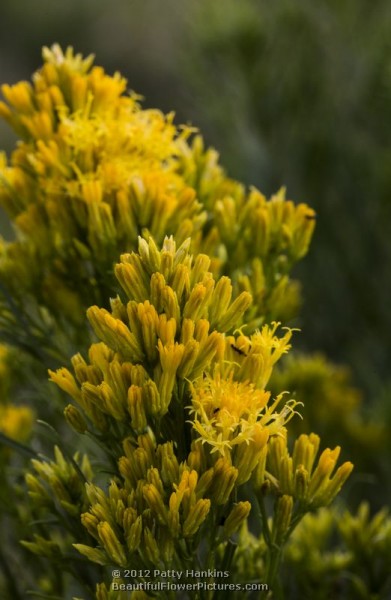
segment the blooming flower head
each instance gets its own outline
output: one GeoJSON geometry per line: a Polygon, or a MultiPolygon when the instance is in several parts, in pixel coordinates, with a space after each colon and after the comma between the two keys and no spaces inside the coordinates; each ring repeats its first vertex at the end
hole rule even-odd
{"type": "Polygon", "coordinates": [[[222,379],[218,370],[213,376],[209,375],[203,378],[199,378],[192,386],[192,406],[189,413],[195,416],[192,421],[194,430],[198,433],[201,441],[212,446],[211,453],[220,452],[223,456],[234,447],[244,442],[248,445],[251,441],[259,447],[263,447],[267,442],[269,436],[278,434],[293,415],[296,402],[291,400],[286,403],[282,410],[278,412],[277,408],[285,394],[281,394],[269,404],[270,392],[258,389],[251,383],[234,381],[232,372],[227,378],[222,379]]]}

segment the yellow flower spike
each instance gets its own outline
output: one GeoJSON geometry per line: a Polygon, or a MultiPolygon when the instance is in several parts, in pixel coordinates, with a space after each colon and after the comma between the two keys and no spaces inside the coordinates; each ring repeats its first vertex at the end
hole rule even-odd
{"type": "Polygon", "coordinates": [[[209,492],[214,502],[218,505],[223,505],[227,503],[236,482],[238,475],[238,471],[235,467],[231,466],[228,460],[224,458],[219,458],[214,467],[214,478],[209,492]]]}
{"type": "Polygon", "coordinates": [[[107,500],[103,490],[99,487],[91,483],[86,483],[86,490],[87,496],[89,500],[92,505],[99,504],[103,506],[107,506],[107,500]]]}
{"type": "Polygon", "coordinates": [[[100,522],[108,521],[111,525],[113,527],[115,527],[115,524],[111,514],[110,509],[108,506],[99,504],[94,504],[91,508],[90,510],[92,515],[97,518],[100,522]]]}
{"type": "Polygon", "coordinates": [[[320,439],[316,434],[312,433],[309,435],[301,434],[295,442],[292,456],[293,464],[293,469],[296,470],[301,465],[305,468],[307,472],[311,472],[319,449],[320,439]]]}
{"type": "Polygon", "coordinates": [[[219,223],[219,228],[222,236],[231,246],[236,242],[236,235],[238,230],[237,225],[237,220],[236,207],[234,199],[229,197],[227,197],[222,200],[218,200],[215,204],[214,209],[216,219],[219,223]]]}
{"type": "Polygon", "coordinates": [[[63,502],[71,504],[72,501],[69,493],[67,489],[63,483],[58,477],[53,475],[53,476],[49,477],[49,484],[53,491],[55,495],[61,503],[63,502]]]}
{"type": "Polygon", "coordinates": [[[258,491],[265,482],[266,466],[267,457],[268,449],[267,444],[261,451],[258,462],[253,472],[252,480],[254,484],[254,488],[258,491]]]}
{"type": "Polygon", "coordinates": [[[79,388],[76,383],[75,379],[71,373],[65,368],[61,368],[54,372],[50,370],[48,372],[51,380],[61,389],[67,393],[77,402],[81,402],[81,393],[79,388]]]}
{"type": "Polygon", "coordinates": [[[128,410],[131,417],[131,421],[133,429],[137,432],[144,432],[147,426],[147,421],[145,412],[143,395],[141,386],[132,385],[128,391],[128,410]]]}
{"type": "Polygon", "coordinates": [[[27,82],[23,81],[11,86],[5,83],[1,87],[1,91],[5,99],[12,105],[13,109],[21,113],[30,114],[34,112],[35,108],[32,102],[32,93],[33,91],[31,85],[27,82]]]}
{"type": "Polygon", "coordinates": [[[160,394],[161,408],[160,414],[163,416],[168,410],[169,405],[171,401],[172,392],[176,381],[176,373],[184,354],[184,345],[175,343],[164,347],[160,340],[158,342],[158,350],[160,358],[161,368],[161,373],[157,386],[160,394]]]}
{"type": "MultiPolygon", "coordinates": [[[[128,535],[131,527],[133,525],[137,518],[137,512],[135,508],[131,507],[128,506],[124,511],[123,516],[122,523],[124,530],[125,536],[128,535]]],[[[128,499],[129,501],[129,497],[128,495],[128,499]]]]}
{"type": "MultiPolygon", "coordinates": [[[[194,289],[198,283],[202,281],[205,275],[208,271],[211,261],[210,257],[205,254],[198,254],[195,259],[194,264],[191,270],[190,280],[191,286],[194,289]]],[[[188,247],[188,242],[191,240],[186,241],[188,247]]]]}
{"type": "Polygon", "coordinates": [[[258,388],[264,389],[269,381],[274,365],[281,357],[284,353],[288,352],[291,346],[289,342],[292,336],[293,330],[288,329],[284,336],[280,338],[274,335],[280,323],[272,323],[272,326],[264,325],[262,329],[251,336],[251,348],[248,352],[248,356],[244,360],[238,374],[239,379],[243,381],[248,379],[254,382],[258,388]]]}
{"type": "Polygon", "coordinates": [[[158,316],[158,322],[157,329],[159,337],[163,345],[175,344],[175,337],[177,326],[177,321],[173,318],[167,318],[168,315],[162,314],[158,316]]]}
{"type": "Polygon", "coordinates": [[[118,319],[113,318],[109,312],[94,306],[88,309],[87,316],[97,336],[103,340],[110,347],[121,354],[125,360],[137,362],[142,362],[144,356],[136,337],[132,334],[123,322],[118,319]]]}
{"type": "Polygon", "coordinates": [[[92,180],[82,183],[82,198],[88,205],[97,204],[101,203],[103,198],[103,192],[101,182],[98,180],[92,180]]]}
{"type": "Polygon", "coordinates": [[[137,479],[133,465],[133,461],[127,457],[123,456],[118,461],[118,465],[119,471],[121,475],[125,480],[125,481],[129,483],[132,488],[137,484],[137,479]]]}
{"type": "Polygon", "coordinates": [[[61,551],[58,544],[50,540],[48,540],[40,536],[34,534],[35,542],[31,542],[23,541],[20,542],[23,546],[35,554],[40,555],[53,560],[54,557],[61,555],[61,551]]]}
{"type": "Polygon", "coordinates": [[[74,75],[71,84],[71,98],[72,108],[74,112],[83,109],[85,105],[87,100],[88,84],[86,79],[81,76],[74,75]]]}
{"type": "MultiPolygon", "coordinates": [[[[135,245],[137,238],[137,225],[133,218],[131,208],[131,200],[129,194],[121,189],[116,194],[116,205],[119,221],[117,224],[117,229],[120,236],[131,241],[133,246],[135,245]]],[[[116,274],[118,279],[117,272],[116,274]]]]}
{"type": "Polygon", "coordinates": [[[187,463],[190,469],[193,469],[199,473],[204,472],[206,467],[205,453],[203,451],[202,443],[199,441],[192,441],[191,447],[191,451],[188,456],[187,463]]]}
{"type": "Polygon", "coordinates": [[[250,502],[246,501],[242,501],[234,505],[230,513],[224,523],[223,530],[223,535],[227,538],[229,538],[238,531],[241,526],[247,518],[251,510],[251,506],[250,502]]]}
{"type": "Polygon", "coordinates": [[[159,546],[162,559],[165,564],[171,564],[175,551],[175,547],[174,542],[171,531],[166,528],[162,528],[159,533],[159,546]]]}
{"type": "MultiPolygon", "coordinates": [[[[148,241],[140,237],[139,236],[139,240],[138,251],[142,262],[144,266],[148,269],[150,273],[154,273],[160,271],[161,255],[152,237],[149,237],[148,241]]],[[[164,249],[169,250],[169,242],[167,245],[168,238],[165,238],[164,243],[164,249]]]]}
{"type": "Polygon", "coordinates": [[[284,494],[293,494],[293,479],[292,458],[288,455],[282,459],[280,466],[279,473],[279,483],[280,491],[284,494]]]}
{"type": "Polygon", "coordinates": [[[143,387],[143,395],[145,402],[145,406],[148,413],[154,416],[161,414],[162,407],[160,395],[156,385],[153,380],[149,380],[143,387]]]}
{"type": "Polygon", "coordinates": [[[126,417],[126,408],[120,396],[114,392],[107,382],[103,381],[98,387],[99,391],[99,395],[102,400],[102,402],[105,412],[114,418],[119,421],[123,421],[126,417]]]}
{"type": "Polygon", "coordinates": [[[201,341],[200,340],[198,354],[195,360],[193,369],[191,372],[191,378],[194,380],[198,378],[203,372],[206,367],[209,366],[213,358],[221,359],[224,353],[225,347],[224,336],[220,333],[215,331],[201,341]]]}
{"type": "Polygon", "coordinates": [[[39,480],[39,479],[30,473],[25,474],[25,479],[28,489],[28,494],[38,505],[47,503],[48,501],[51,502],[51,494],[47,489],[39,480]]]}
{"type": "Polygon", "coordinates": [[[151,531],[148,527],[145,527],[143,531],[143,542],[142,546],[143,552],[148,562],[156,566],[160,563],[160,554],[158,544],[151,531]]]}
{"type": "Polygon", "coordinates": [[[114,271],[117,279],[123,289],[129,298],[133,299],[137,302],[144,302],[147,297],[149,296],[148,285],[144,277],[140,274],[140,270],[138,269],[132,264],[122,262],[115,265],[114,271]]]}
{"type": "Polygon", "coordinates": [[[316,467],[311,476],[308,493],[310,498],[312,498],[319,495],[327,485],[329,477],[334,469],[340,452],[340,447],[337,447],[333,450],[328,448],[323,451],[319,459],[316,467]]]}
{"type": "Polygon", "coordinates": [[[129,365],[130,369],[129,368],[130,378],[132,384],[142,387],[143,387],[145,383],[149,380],[149,377],[147,372],[144,367],[140,364],[141,365],[129,365]]]}
{"type": "Polygon", "coordinates": [[[190,293],[190,273],[189,269],[186,265],[180,264],[176,267],[174,275],[170,284],[176,295],[179,303],[183,297],[187,297],[190,293]]]}
{"type": "Polygon", "coordinates": [[[202,524],[205,520],[210,510],[211,502],[209,499],[199,499],[196,503],[190,510],[188,515],[183,525],[182,531],[184,538],[193,536],[198,530],[202,524]]]}
{"type": "Polygon", "coordinates": [[[177,492],[173,492],[170,497],[169,502],[169,508],[167,518],[167,523],[170,530],[171,534],[174,538],[179,536],[180,530],[180,521],[179,510],[181,502],[181,494],[177,492]]]}
{"type": "Polygon", "coordinates": [[[110,524],[106,521],[99,524],[97,528],[98,532],[99,538],[105,550],[112,561],[117,564],[121,566],[126,566],[127,562],[126,556],[124,548],[116,536],[110,524]]]}
{"type": "MultiPolygon", "coordinates": [[[[178,369],[177,373],[178,377],[182,379],[189,378],[191,374],[195,377],[197,372],[195,368],[195,364],[199,355],[200,349],[200,343],[193,339],[186,343],[180,367],[178,369]]],[[[198,368],[198,371],[203,368],[204,360],[198,368]]]]}
{"type": "Polygon", "coordinates": [[[242,292],[235,300],[221,317],[218,322],[217,326],[220,332],[227,332],[240,322],[241,319],[246,311],[250,306],[252,302],[252,296],[247,292],[242,292]]]}
{"type": "Polygon", "coordinates": [[[205,309],[209,302],[213,292],[214,284],[213,280],[210,280],[207,285],[200,283],[196,284],[191,291],[189,297],[183,310],[183,318],[190,318],[195,321],[205,316],[205,309]]]}
{"type": "Polygon", "coordinates": [[[276,499],[274,511],[272,538],[275,543],[280,546],[283,542],[290,525],[293,507],[293,497],[288,495],[284,495],[276,499]]]}
{"type": "Polygon", "coordinates": [[[157,332],[159,325],[159,318],[155,308],[147,301],[142,304],[137,304],[137,316],[141,326],[143,345],[146,356],[151,363],[155,362],[157,355],[157,351],[156,347],[157,343],[157,332]]]}
{"type": "Polygon", "coordinates": [[[303,465],[299,465],[297,469],[295,470],[294,475],[294,497],[301,501],[305,501],[308,495],[308,489],[309,475],[307,469],[303,465]]]}
{"type": "Polygon", "coordinates": [[[268,456],[268,470],[272,473],[279,474],[281,462],[288,456],[289,456],[287,447],[286,430],[281,432],[281,435],[273,437],[270,439],[268,447],[269,447],[268,456]]]}
{"type": "Polygon", "coordinates": [[[165,485],[169,485],[178,480],[179,474],[179,466],[177,458],[174,453],[173,444],[171,441],[157,447],[157,456],[159,460],[160,467],[159,470],[163,481],[165,485]]]}
{"type": "Polygon", "coordinates": [[[53,85],[52,85],[48,88],[48,92],[51,98],[53,105],[58,109],[62,109],[64,108],[66,103],[64,97],[63,93],[61,91],[57,86],[53,85]]]}
{"type": "Polygon", "coordinates": [[[97,408],[98,410],[107,411],[108,410],[105,405],[99,392],[99,386],[91,384],[89,381],[87,381],[81,385],[81,397],[80,404],[85,411],[90,416],[90,408],[97,408]]]}
{"type": "Polygon", "coordinates": [[[88,236],[89,242],[95,255],[104,259],[106,258],[106,253],[102,250],[102,245],[109,246],[115,244],[116,234],[115,224],[113,219],[111,207],[105,203],[97,204],[88,204],[88,236]]]}
{"type": "Polygon", "coordinates": [[[293,232],[293,236],[292,253],[295,260],[298,260],[304,256],[308,252],[308,248],[314,231],[316,219],[316,212],[304,204],[299,204],[296,208],[297,213],[300,214],[300,219],[298,222],[296,227],[293,232]]]}
{"type": "Polygon", "coordinates": [[[161,479],[159,470],[155,467],[150,467],[147,473],[147,479],[148,483],[153,484],[161,496],[162,497],[164,497],[164,489],[162,479],[161,479]]]}
{"type": "Polygon", "coordinates": [[[166,525],[168,520],[167,513],[167,509],[164,504],[163,499],[160,493],[156,487],[152,484],[148,484],[143,487],[143,495],[148,505],[154,513],[158,520],[161,525],[166,525]]]}
{"type": "Polygon", "coordinates": [[[241,485],[249,480],[254,470],[257,466],[262,458],[269,436],[267,429],[263,429],[261,425],[257,426],[257,423],[253,428],[252,439],[247,443],[243,443],[239,445],[235,453],[233,464],[238,470],[237,485],[241,485]]]}
{"type": "Polygon", "coordinates": [[[283,493],[292,495],[306,506],[313,508],[329,504],[340,490],[353,469],[353,465],[349,462],[344,463],[332,477],[340,451],[339,446],[332,450],[328,448],[323,451],[315,467],[314,466],[320,440],[315,434],[300,436],[296,441],[292,458],[289,454],[287,447],[286,437],[279,436],[271,439],[269,443],[268,462],[268,476],[276,479],[279,490],[283,493]]]}
{"type": "Polygon", "coordinates": [[[109,504],[111,508],[115,510],[116,507],[119,502],[122,501],[122,487],[121,490],[116,482],[117,481],[112,480],[110,481],[109,490],[109,504]]]}
{"type": "Polygon", "coordinates": [[[139,515],[135,520],[130,527],[126,536],[126,544],[129,552],[135,552],[139,548],[141,540],[142,532],[143,528],[142,527],[142,519],[139,515]]]}
{"type": "Polygon", "coordinates": [[[119,470],[122,476],[131,483],[132,488],[136,487],[138,481],[145,478],[150,465],[150,461],[147,452],[142,448],[138,448],[137,450],[133,451],[131,457],[121,457],[118,462],[119,470]]]}
{"type": "Polygon", "coordinates": [[[182,323],[180,340],[185,346],[194,338],[195,330],[195,322],[191,319],[183,319],[182,323]]]}
{"type": "MultiPolygon", "coordinates": [[[[71,359],[72,366],[76,376],[77,381],[81,384],[89,380],[88,375],[88,367],[86,362],[81,354],[75,354],[71,359]]],[[[50,376],[51,375],[52,371],[49,371],[50,376]]],[[[90,353],[92,349],[92,345],[90,351],[90,353]]],[[[77,385],[75,389],[78,389],[77,385]]]]}
{"type": "Polygon", "coordinates": [[[138,436],[137,440],[139,445],[139,449],[135,451],[139,451],[145,453],[147,459],[151,466],[155,460],[156,440],[154,435],[151,429],[148,429],[147,432],[139,436],[138,436]]]}
{"type": "Polygon", "coordinates": [[[113,360],[109,365],[104,375],[113,392],[117,398],[117,402],[122,406],[126,404],[127,393],[131,376],[131,366],[128,364],[121,364],[118,360],[113,360]]]}
{"type": "Polygon", "coordinates": [[[167,282],[170,280],[172,275],[174,264],[174,256],[172,252],[165,250],[164,249],[161,253],[160,271],[167,282]]]}
{"type": "Polygon", "coordinates": [[[20,120],[21,124],[24,125],[29,132],[32,137],[37,139],[48,140],[53,134],[53,124],[51,116],[47,113],[42,111],[34,114],[28,117],[21,115],[20,120]]]}
{"type": "Polygon", "coordinates": [[[100,583],[96,585],[96,589],[95,596],[96,600],[110,600],[109,593],[104,583],[100,583]]]}
{"type": "Polygon", "coordinates": [[[157,310],[159,306],[165,311],[168,319],[173,319],[178,323],[180,322],[181,314],[177,296],[176,295],[172,288],[164,284],[164,278],[161,277],[159,273],[155,273],[151,278],[151,298],[153,303],[157,310]],[[157,281],[158,286],[155,290],[154,281],[157,281]]]}
{"type": "Polygon", "coordinates": [[[222,315],[226,313],[232,298],[232,287],[230,277],[223,276],[218,281],[213,292],[209,308],[209,320],[212,328],[218,329],[218,323],[222,315]]]}
{"type": "Polygon", "coordinates": [[[326,506],[331,503],[339,492],[346,481],[350,475],[354,467],[351,462],[347,461],[340,466],[337,470],[335,474],[327,485],[322,494],[321,498],[322,504],[326,506]]]}
{"type": "Polygon", "coordinates": [[[71,544],[77,551],[88,559],[92,562],[105,566],[110,562],[107,558],[106,554],[100,550],[88,546],[83,544],[71,544]]]}
{"type": "Polygon", "coordinates": [[[208,340],[208,335],[210,327],[210,322],[206,319],[200,319],[195,323],[194,332],[194,339],[196,339],[202,345],[204,345],[208,340]]]}
{"type": "Polygon", "coordinates": [[[87,424],[81,412],[73,405],[69,404],[64,410],[64,415],[67,422],[75,431],[82,434],[86,432],[88,428],[87,424]]]}
{"type": "Polygon", "coordinates": [[[97,529],[99,522],[98,518],[94,515],[88,512],[89,513],[83,513],[81,516],[81,521],[82,525],[86,528],[90,535],[94,537],[95,539],[99,540],[98,529],[97,529]]]}
{"type": "Polygon", "coordinates": [[[14,121],[13,114],[9,107],[2,101],[0,101],[0,117],[5,120],[16,130],[18,129],[17,123],[14,121]]]}
{"type": "Polygon", "coordinates": [[[254,226],[255,235],[253,243],[256,250],[257,255],[265,258],[269,249],[270,239],[270,216],[268,211],[264,206],[255,211],[254,212],[254,226]]]}

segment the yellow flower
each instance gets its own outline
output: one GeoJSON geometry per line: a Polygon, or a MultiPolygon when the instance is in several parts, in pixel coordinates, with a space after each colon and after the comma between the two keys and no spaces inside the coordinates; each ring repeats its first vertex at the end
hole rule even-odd
{"type": "Polygon", "coordinates": [[[2,432],[10,438],[21,442],[26,441],[29,437],[31,432],[34,416],[33,410],[26,406],[17,406],[7,405],[5,406],[0,406],[0,431],[2,432]]]}
{"type": "Polygon", "coordinates": [[[262,449],[266,443],[269,436],[279,433],[292,416],[294,412],[295,401],[291,400],[287,402],[279,413],[276,409],[284,397],[281,393],[269,406],[270,393],[263,390],[256,389],[252,383],[234,381],[232,373],[223,379],[217,369],[214,376],[199,377],[191,386],[192,398],[192,405],[189,413],[194,416],[192,422],[194,430],[199,434],[199,440],[212,446],[211,453],[219,452],[222,456],[226,456],[228,451],[239,444],[254,442],[262,449]]]}

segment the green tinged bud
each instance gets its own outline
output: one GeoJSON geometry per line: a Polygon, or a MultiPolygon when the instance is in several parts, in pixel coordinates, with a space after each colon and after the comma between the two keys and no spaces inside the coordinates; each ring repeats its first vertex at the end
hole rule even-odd
{"type": "Polygon", "coordinates": [[[190,510],[188,515],[183,525],[182,531],[184,538],[193,536],[198,530],[202,524],[205,520],[210,510],[211,502],[209,499],[199,499],[196,503],[190,510]]]}
{"type": "Polygon", "coordinates": [[[272,538],[277,545],[281,545],[284,542],[285,536],[289,529],[293,507],[293,498],[287,495],[283,495],[276,500],[274,511],[272,538]]]}
{"type": "Polygon", "coordinates": [[[93,562],[104,566],[110,563],[105,553],[95,548],[92,548],[86,545],[82,544],[73,544],[73,547],[81,554],[93,562]]]}
{"type": "Polygon", "coordinates": [[[66,420],[71,427],[77,432],[82,434],[86,432],[88,428],[87,424],[81,412],[73,405],[69,404],[64,410],[64,415],[66,420]]]}
{"type": "Polygon", "coordinates": [[[99,538],[105,550],[112,561],[117,564],[121,566],[126,566],[127,562],[125,552],[123,547],[116,536],[112,528],[108,522],[101,522],[98,526],[98,532],[99,538]]]}

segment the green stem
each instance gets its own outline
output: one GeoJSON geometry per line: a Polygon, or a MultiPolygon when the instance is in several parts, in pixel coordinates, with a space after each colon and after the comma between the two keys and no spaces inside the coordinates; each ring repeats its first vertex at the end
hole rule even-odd
{"type": "Polygon", "coordinates": [[[2,552],[0,550],[0,564],[4,573],[6,580],[6,584],[9,590],[11,597],[16,600],[23,600],[19,590],[16,585],[15,580],[16,582],[16,577],[13,575],[6,559],[2,552]]]}
{"type": "Polygon", "coordinates": [[[266,582],[273,595],[273,598],[280,599],[282,598],[282,593],[280,584],[277,581],[277,576],[278,574],[282,556],[282,552],[283,546],[280,546],[274,543],[269,546],[269,558],[267,571],[266,578],[266,582]]]}

